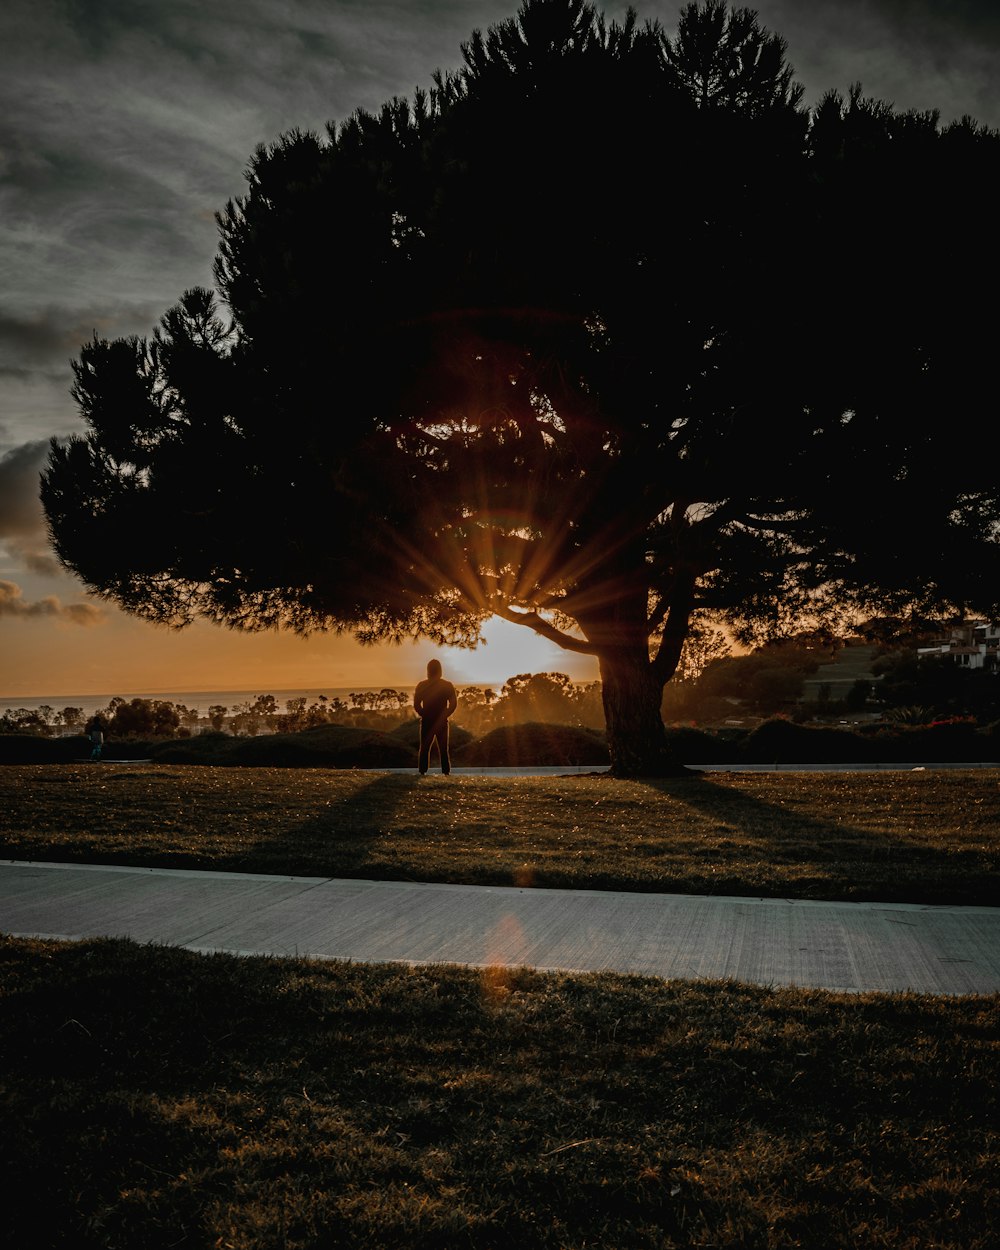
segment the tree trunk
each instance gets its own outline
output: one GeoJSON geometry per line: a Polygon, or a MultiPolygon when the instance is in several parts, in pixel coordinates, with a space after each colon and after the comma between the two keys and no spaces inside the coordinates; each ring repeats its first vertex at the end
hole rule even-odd
{"type": "Polygon", "coordinates": [[[612,774],[621,777],[656,777],[680,775],[687,772],[668,749],[661,715],[662,683],[656,674],[644,644],[640,647],[619,647],[603,649],[599,656],[603,700],[612,774]]]}

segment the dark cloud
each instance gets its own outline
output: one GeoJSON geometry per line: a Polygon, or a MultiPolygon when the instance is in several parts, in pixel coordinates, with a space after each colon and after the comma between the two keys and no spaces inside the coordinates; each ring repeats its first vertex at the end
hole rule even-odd
{"type": "Polygon", "coordinates": [[[85,602],[64,604],[55,596],[46,596],[36,601],[26,601],[19,586],[12,581],[0,580],[0,618],[55,618],[67,624],[88,627],[100,624],[106,619],[106,614],[101,608],[85,602]]]}
{"type": "Polygon", "coordinates": [[[74,308],[50,303],[32,309],[0,301],[0,406],[5,420],[0,424],[0,457],[5,447],[20,452],[20,446],[41,434],[60,436],[81,430],[81,420],[70,395],[72,381],[71,360],[78,356],[82,345],[94,336],[112,338],[133,334],[148,335],[168,304],[126,303],[109,298],[107,304],[74,308]]]}
{"type": "Polygon", "coordinates": [[[764,24],[787,39],[789,59],[806,88],[806,101],[813,104],[830,88],[845,94],[852,82],[860,81],[866,93],[894,104],[898,109],[939,110],[944,124],[968,113],[989,126],[1000,126],[1000,6],[990,0],[868,0],[761,0],[753,5],[764,24]]]}
{"type": "Polygon", "coordinates": [[[44,465],[49,446],[48,441],[37,441],[17,448],[0,458],[0,542],[6,550],[8,560],[19,568],[46,578],[61,577],[65,572],[51,548],[39,495],[39,476],[44,465]]]}
{"type": "MultiPolygon", "coordinates": [[[[18,360],[23,366],[42,362],[47,363],[57,356],[63,356],[79,348],[80,323],[76,315],[67,316],[61,311],[50,306],[35,313],[20,317],[11,312],[0,311],[0,360],[18,360]]],[[[3,365],[16,373],[18,366],[3,365]]],[[[107,324],[108,318],[99,318],[107,324]]]]}
{"type": "Polygon", "coordinates": [[[150,329],[151,324],[163,310],[152,305],[95,307],[89,310],[73,309],[49,305],[19,316],[15,311],[0,309],[0,372],[20,373],[38,365],[58,365],[59,378],[69,378],[68,360],[79,353],[81,344],[96,335],[100,337],[116,337],[150,329]]]}
{"type": "Polygon", "coordinates": [[[36,538],[45,536],[45,521],[39,497],[39,477],[50,446],[47,439],[25,444],[0,457],[0,540],[36,538]]]}
{"type": "Polygon", "coordinates": [[[28,572],[47,578],[63,577],[65,572],[57,557],[49,550],[40,550],[35,543],[25,542],[15,539],[6,539],[6,546],[9,556],[28,572]]]}

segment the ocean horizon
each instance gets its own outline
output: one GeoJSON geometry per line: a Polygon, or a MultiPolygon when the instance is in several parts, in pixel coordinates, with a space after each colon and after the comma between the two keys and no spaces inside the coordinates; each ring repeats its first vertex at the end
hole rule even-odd
{"type": "Polygon", "coordinates": [[[330,699],[338,697],[346,700],[352,692],[387,689],[397,689],[411,696],[415,686],[385,685],[372,686],[326,687],[292,689],[214,690],[123,690],[107,694],[92,694],[32,696],[0,696],[0,715],[9,710],[23,709],[36,710],[42,706],[49,706],[59,713],[66,707],[80,708],[88,716],[107,706],[112,698],[119,697],[129,700],[136,698],[167,701],[206,713],[209,706],[224,705],[231,711],[234,705],[253,701],[260,695],[273,695],[280,710],[285,711],[285,701],[305,696],[310,703],[324,696],[330,699]]]}

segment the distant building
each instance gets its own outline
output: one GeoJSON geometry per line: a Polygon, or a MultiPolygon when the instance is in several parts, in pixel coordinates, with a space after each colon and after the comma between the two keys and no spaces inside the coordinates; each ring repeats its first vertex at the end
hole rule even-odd
{"type": "Polygon", "coordinates": [[[998,668],[998,653],[1000,649],[1000,624],[981,621],[974,621],[952,627],[947,637],[935,646],[918,648],[918,656],[944,656],[950,658],[957,664],[970,669],[994,670],[998,668]]]}

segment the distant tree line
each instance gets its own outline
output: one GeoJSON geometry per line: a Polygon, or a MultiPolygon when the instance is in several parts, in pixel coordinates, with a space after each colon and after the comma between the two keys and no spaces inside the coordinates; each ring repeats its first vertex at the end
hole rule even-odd
{"type": "MultiPolygon", "coordinates": [[[[275,696],[267,693],[233,705],[210,704],[206,712],[164,699],[116,697],[88,718],[80,707],[55,708],[45,704],[37,709],[17,708],[0,715],[0,732],[53,736],[86,732],[98,718],[106,735],[122,738],[183,737],[206,731],[224,732],[238,736],[254,736],[264,733],[293,733],[332,724],[378,729],[394,728],[402,721],[413,719],[409,692],[387,687],[353,692],[345,698],[324,696],[288,698],[282,711],[275,696]]],[[[497,690],[475,686],[460,687],[460,709],[457,720],[473,734],[481,734],[501,725],[537,721],[603,728],[599,682],[576,685],[563,673],[522,674],[512,676],[497,690]]]]}
{"type": "Polygon", "coordinates": [[[82,707],[68,706],[58,710],[50,705],[42,705],[36,709],[19,708],[6,710],[0,718],[0,733],[29,733],[47,737],[86,732],[99,720],[105,732],[120,737],[170,737],[189,734],[201,724],[200,712],[185,705],[159,699],[134,698],[129,700],[117,695],[107,705],[88,717],[82,707]]]}

